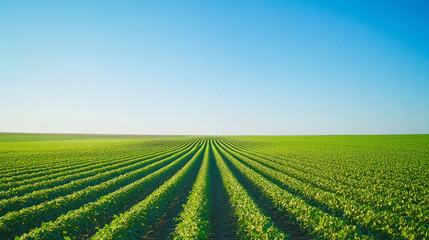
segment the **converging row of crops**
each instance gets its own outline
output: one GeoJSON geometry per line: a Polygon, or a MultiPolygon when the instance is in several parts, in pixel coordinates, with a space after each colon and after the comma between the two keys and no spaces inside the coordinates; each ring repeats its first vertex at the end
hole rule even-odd
{"type": "Polygon", "coordinates": [[[353,136],[162,136],[158,137],[48,136],[0,134],[0,239],[429,239],[429,135],[353,136]]]}

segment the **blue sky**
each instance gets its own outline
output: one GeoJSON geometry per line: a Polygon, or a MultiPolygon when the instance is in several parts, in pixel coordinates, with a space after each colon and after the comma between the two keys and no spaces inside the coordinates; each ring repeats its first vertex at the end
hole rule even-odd
{"type": "Polygon", "coordinates": [[[94,1],[18,1],[0,1],[0,132],[69,132],[155,134],[368,134],[429,133],[429,4],[424,1],[328,1],[94,1]]]}

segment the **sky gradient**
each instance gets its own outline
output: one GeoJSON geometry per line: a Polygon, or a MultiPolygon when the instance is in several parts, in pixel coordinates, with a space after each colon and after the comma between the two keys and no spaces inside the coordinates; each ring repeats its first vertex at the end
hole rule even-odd
{"type": "Polygon", "coordinates": [[[429,133],[429,13],[429,4],[424,1],[381,1],[377,0],[335,1],[99,1],[6,1],[0,3],[0,132],[116,133],[121,134],[260,134],[264,135],[329,134],[386,134],[429,133]]]}

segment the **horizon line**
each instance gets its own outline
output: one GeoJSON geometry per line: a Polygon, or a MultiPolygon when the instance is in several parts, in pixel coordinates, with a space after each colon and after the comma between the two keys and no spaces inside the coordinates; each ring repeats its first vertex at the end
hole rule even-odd
{"type": "Polygon", "coordinates": [[[80,135],[84,135],[91,136],[89,135],[104,136],[129,136],[138,137],[157,136],[161,137],[168,136],[173,136],[177,137],[182,136],[382,136],[403,135],[429,135],[429,133],[388,133],[390,134],[385,133],[381,134],[363,133],[339,134],[157,134],[123,133],[88,133],[80,132],[76,133],[76,132],[71,133],[63,132],[1,132],[0,130],[0,135],[8,134],[27,135],[73,135],[77,136],[80,135]]]}

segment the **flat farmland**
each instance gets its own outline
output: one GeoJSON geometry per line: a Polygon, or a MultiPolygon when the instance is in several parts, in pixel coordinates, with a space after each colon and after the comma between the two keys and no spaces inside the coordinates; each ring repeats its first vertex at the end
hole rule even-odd
{"type": "Polygon", "coordinates": [[[429,239],[429,135],[269,136],[148,136],[0,134],[0,239],[429,239]]]}

